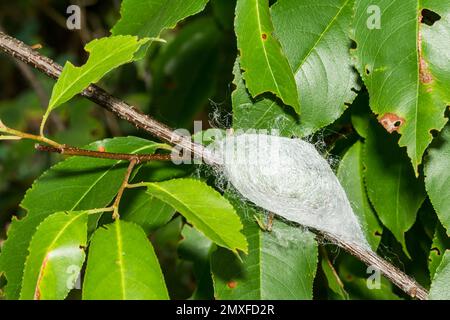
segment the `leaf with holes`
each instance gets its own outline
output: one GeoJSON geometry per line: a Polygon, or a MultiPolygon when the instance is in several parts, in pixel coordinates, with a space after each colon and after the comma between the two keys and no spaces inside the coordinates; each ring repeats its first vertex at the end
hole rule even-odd
{"type": "Polygon", "coordinates": [[[371,108],[379,116],[379,120],[388,132],[398,131],[401,135],[399,146],[405,146],[417,176],[424,151],[432,140],[431,130],[441,130],[447,121],[443,114],[450,101],[450,58],[450,6],[444,1],[428,0],[416,1],[392,0],[375,1],[369,0],[357,0],[354,32],[354,38],[357,44],[355,54],[358,69],[369,91],[371,108]],[[430,26],[425,23],[425,8],[438,14],[442,18],[430,26]]]}
{"type": "Polygon", "coordinates": [[[450,126],[446,126],[440,135],[435,144],[432,145],[426,158],[424,169],[425,177],[425,185],[432,204],[442,224],[447,230],[447,234],[450,234],[450,197],[448,192],[442,192],[450,189],[450,126]]]}
{"type": "Polygon", "coordinates": [[[363,162],[366,169],[364,177],[369,198],[375,209],[381,221],[394,235],[397,240],[402,244],[406,253],[406,248],[404,234],[415,222],[417,213],[425,198],[425,192],[422,180],[415,177],[413,169],[409,164],[406,152],[398,146],[397,142],[394,136],[390,136],[380,125],[373,121],[368,129],[364,151],[363,162]]]}
{"type": "Polygon", "coordinates": [[[143,230],[134,223],[117,220],[113,223],[97,230],[91,240],[85,277],[83,285],[83,300],[165,300],[169,298],[163,275],[152,245],[143,230]]]}
{"type": "Polygon", "coordinates": [[[67,62],[53,89],[49,104],[41,125],[41,132],[51,111],[81,92],[85,89],[92,83],[96,83],[107,73],[123,64],[131,62],[135,59],[135,52],[143,45],[149,41],[148,39],[137,40],[137,37],[129,36],[113,36],[93,40],[85,46],[85,51],[90,54],[86,63],[80,67],[75,67],[72,63],[67,62]]]}
{"type": "Polygon", "coordinates": [[[313,284],[316,271],[318,258],[317,245],[313,235],[307,231],[280,221],[275,220],[271,232],[263,231],[255,220],[255,215],[262,218],[260,214],[249,208],[243,208],[241,203],[236,203],[239,214],[244,222],[244,231],[249,243],[249,254],[241,257],[242,263],[237,257],[227,250],[220,248],[212,254],[211,263],[215,288],[215,298],[220,299],[247,300],[272,299],[313,299],[313,284]]]}
{"type": "Polygon", "coordinates": [[[320,1],[298,0],[278,0],[271,9],[275,31],[275,35],[280,41],[295,76],[301,109],[301,115],[300,119],[302,135],[308,135],[323,127],[332,123],[345,111],[346,105],[351,103],[357,94],[351,89],[359,89],[357,82],[357,74],[353,69],[349,50],[351,43],[349,36],[353,12],[354,0],[324,0],[320,1]]]}
{"type": "Polygon", "coordinates": [[[241,232],[242,224],[232,205],[222,195],[202,181],[191,179],[176,179],[155,183],[144,183],[148,188],[148,192],[152,195],[169,204],[180,213],[198,230],[218,245],[229,249],[233,251],[239,250],[247,252],[247,242],[245,237],[241,232]]]}
{"type": "Polygon", "coordinates": [[[269,0],[238,0],[236,8],[235,25],[235,29],[240,57],[241,61],[240,65],[244,72],[243,76],[250,93],[254,97],[266,92],[270,92],[274,94],[279,98],[287,105],[293,107],[296,112],[300,114],[300,107],[297,90],[293,73],[278,41],[275,37],[269,9],[269,0]]]}
{"type": "Polygon", "coordinates": [[[60,300],[65,299],[70,290],[74,287],[75,283],[79,276],[85,257],[85,250],[87,243],[87,214],[84,212],[73,212],[69,213],[61,212],[53,214],[44,220],[38,227],[32,239],[28,250],[29,254],[26,261],[22,287],[20,298],[27,300],[60,300]]]}
{"type": "Polygon", "coordinates": [[[363,143],[357,141],[346,153],[342,159],[339,166],[337,175],[341,184],[344,189],[351,204],[353,211],[357,216],[367,239],[373,250],[376,251],[381,239],[382,227],[378,221],[377,217],[370,204],[368,198],[364,182],[364,176],[362,158],[363,143]]]}
{"type": "MultiPolygon", "coordinates": [[[[0,257],[0,272],[4,272],[8,282],[5,291],[7,298],[16,300],[19,296],[25,261],[27,256],[27,251],[32,237],[38,225],[47,217],[56,212],[82,210],[105,207],[112,201],[120,186],[126,171],[127,165],[121,161],[80,157],[72,157],[54,166],[40,177],[27,192],[21,204],[23,208],[27,210],[27,215],[21,220],[14,219],[8,232],[8,238],[3,245],[0,257]]],[[[95,151],[100,147],[108,152],[139,153],[152,153],[164,145],[133,137],[109,139],[90,144],[87,148],[95,151]]]]}

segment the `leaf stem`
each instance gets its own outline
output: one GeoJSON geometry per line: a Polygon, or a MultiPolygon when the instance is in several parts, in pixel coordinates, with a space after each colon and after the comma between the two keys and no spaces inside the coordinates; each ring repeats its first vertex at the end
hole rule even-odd
{"type": "Polygon", "coordinates": [[[119,190],[115,200],[112,207],[113,209],[113,219],[119,219],[120,215],[119,214],[119,205],[125,189],[127,188],[130,177],[132,172],[134,168],[138,162],[137,158],[135,158],[130,161],[126,174],[119,190]]]}
{"type": "Polygon", "coordinates": [[[34,135],[10,128],[5,125],[0,121],[0,132],[2,132],[8,134],[8,140],[14,140],[14,136],[16,140],[25,139],[36,141],[38,142],[47,144],[55,148],[60,148],[63,146],[57,142],[45,137],[46,136],[38,135],[34,135]]]}

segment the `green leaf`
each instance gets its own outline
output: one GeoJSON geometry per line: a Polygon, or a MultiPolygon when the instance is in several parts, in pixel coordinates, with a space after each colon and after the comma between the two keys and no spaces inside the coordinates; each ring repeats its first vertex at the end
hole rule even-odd
{"type": "Polygon", "coordinates": [[[172,218],[176,211],[171,206],[149,194],[145,190],[135,189],[126,190],[120,205],[121,219],[135,223],[141,226],[147,235],[153,231],[166,224],[172,218]]]}
{"type": "Polygon", "coordinates": [[[141,228],[133,223],[118,220],[96,231],[91,241],[85,277],[83,285],[83,300],[140,300],[169,299],[163,275],[152,245],[141,228]]]}
{"type": "Polygon", "coordinates": [[[370,200],[382,223],[393,233],[395,237],[403,246],[406,252],[404,233],[411,228],[415,221],[417,213],[425,198],[425,193],[422,180],[415,177],[404,149],[400,149],[394,136],[390,136],[382,127],[373,121],[368,129],[364,152],[363,161],[365,168],[365,179],[367,192],[370,200]]]}
{"type": "Polygon", "coordinates": [[[429,295],[429,299],[434,300],[450,300],[449,282],[450,284],[450,250],[447,250],[438,268],[437,269],[432,282],[429,295]]]}
{"type": "Polygon", "coordinates": [[[357,216],[367,239],[373,250],[376,251],[381,239],[382,228],[369,202],[364,182],[363,171],[362,154],[363,144],[358,141],[348,150],[342,159],[339,166],[337,175],[340,182],[344,189],[351,204],[353,211],[357,216]]]}
{"type": "Polygon", "coordinates": [[[354,99],[357,94],[351,89],[360,89],[357,80],[357,74],[353,69],[349,50],[351,43],[349,36],[354,4],[354,0],[324,0],[320,1],[300,0],[278,0],[271,9],[276,36],[280,41],[295,76],[301,109],[301,125],[302,135],[308,135],[325,126],[334,122],[354,99]]]}
{"type": "Polygon", "coordinates": [[[198,230],[218,245],[229,249],[233,251],[240,250],[247,252],[247,242],[245,236],[240,232],[242,228],[242,224],[232,205],[221,195],[215,190],[202,181],[191,179],[176,179],[155,183],[145,183],[148,188],[148,192],[152,195],[169,204],[180,213],[198,230]]]}
{"type": "Polygon", "coordinates": [[[266,92],[271,92],[281,99],[285,104],[293,107],[296,112],[300,114],[300,106],[298,98],[298,94],[293,73],[278,41],[273,34],[273,27],[270,15],[269,6],[269,0],[238,0],[236,8],[235,27],[241,62],[241,67],[244,71],[243,75],[248,89],[252,96],[255,97],[266,92]]]}
{"type": "Polygon", "coordinates": [[[450,157],[450,126],[446,126],[435,143],[430,149],[426,158],[424,170],[425,176],[425,184],[427,192],[440,221],[447,231],[447,234],[450,234],[450,157]]]}
{"type": "MultiPolygon", "coordinates": [[[[221,248],[212,254],[211,263],[215,288],[215,298],[220,299],[231,299],[235,300],[248,299],[313,299],[313,283],[317,266],[317,243],[311,233],[298,227],[292,226],[275,219],[271,232],[262,231],[255,219],[254,215],[258,213],[249,208],[240,207],[238,211],[244,223],[244,231],[249,243],[249,254],[241,257],[242,261],[230,252],[221,248]]],[[[243,206],[238,202],[236,206],[243,206]]]]}
{"type": "Polygon", "coordinates": [[[446,251],[446,250],[450,249],[450,240],[446,234],[445,229],[438,222],[436,228],[433,238],[433,240],[429,254],[428,261],[428,266],[431,278],[433,278],[435,274],[436,270],[441,262],[446,251]]]}
{"type": "Polygon", "coordinates": [[[233,120],[233,128],[247,130],[251,129],[262,130],[279,130],[279,134],[285,136],[289,136],[300,132],[297,116],[288,112],[285,107],[281,105],[274,99],[263,97],[252,98],[245,86],[238,58],[234,67],[234,83],[236,87],[232,94],[233,120]]]}
{"type": "MultiPolygon", "coordinates": [[[[158,37],[163,30],[169,28],[174,28],[178,22],[203,10],[209,0],[173,0],[169,1],[165,0],[123,0],[121,7],[121,18],[114,26],[111,31],[113,35],[135,35],[141,38],[148,37],[158,37]]],[[[143,57],[149,44],[138,53],[138,57],[143,57]]]]}
{"type": "Polygon", "coordinates": [[[356,5],[355,32],[357,67],[369,91],[371,108],[379,116],[379,120],[389,132],[397,131],[402,135],[398,145],[407,147],[407,151],[417,175],[418,166],[422,161],[422,155],[432,139],[431,130],[441,130],[447,121],[443,114],[450,101],[450,60],[447,55],[450,50],[450,7],[444,2],[432,0],[416,1],[393,0],[379,1],[375,4],[381,12],[381,24],[379,29],[371,28],[375,13],[369,13],[374,2],[370,0],[358,0],[356,5]],[[422,9],[429,9],[440,15],[441,19],[430,26],[420,22],[422,9]]]}
{"type": "MultiPolygon", "coordinates": [[[[72,157],[54,166],[35,181],[31,189],[29,189],[21,205],[27,212],[27,216],[20,220],[14,219],[8,232],[8,238],[3,245],[0,257],[0,272],[5,272],[8,282],[5,292],[9,299],[19,299],[22,276],[28,248],[33,234],[40,223],[51,214],[61,211],[77,211],[98,208],[102,208],[108,205],[117,193],[125,174],[127,165],[121,161],[80,157],[72,157]]],[[[90,144],[87,148],[96,151],[100,146],[108,152],[139,153],[151,153],[164,145],[133,137],[109,139],[90,144]]]]}
{"type": "Polygon", "coordinates": [[[213,247],[213,243],[201,233],[188,225],[184,225],[181,235],[183,236],[178,247],[178,252],[179,258],[193,263],[193,270],[196,280],[196,288],[191,298],[195,300],[201,300],[212,299],[214,296],[213,282],[212,281],[210,266],[210,252],[213,247]]]}
{"type": "Polygon", "coordinates": [[[321,263],[321,267],[326,278],[329,289],[335,294],[331,296],[337,295],[338,299],[343,300],[348,300],[349,296],[344,287],[343,283],[328,256],[325,249],[321,250],[322,256],[321,263]]]}
{"type": "Polygon", "coordinates": [[[129,36],[113,36],[93,40],[85,46],[85,51],[90,54],[86,63],[80,67],[75,67],[72,63],[67,62],[60,76],[53,89],[49,104],[41,125],[41,133],[48,117],[51,111],[81,92],[85,89],[92,83],[96,83],[107,73],[123,64],[131,62],[135,59],[135,53],[141,46],[149,41],[149,39],[143,39],[139,41],[137,37],[129,36]]]}
{"type": "Polygon", "coordinates": [[[72,212],[70,213],[60,212],[51,215],[40,224],[30,243],[29,252],[25,266],[22,288],[20,298],[28,300],[64,300],[75,284],[85,259],[85,250],[87,243],[87,214],[84,212],[72,212]]]}

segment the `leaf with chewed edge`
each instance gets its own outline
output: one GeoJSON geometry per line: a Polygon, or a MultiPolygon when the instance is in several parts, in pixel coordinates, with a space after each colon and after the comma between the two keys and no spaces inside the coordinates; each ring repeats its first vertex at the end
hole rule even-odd
{"type": "Polygon", "coordinates": [[[43,133],[43,129],[50,112],[80,93],[92,83],[98,82],[105,74],[122,65],[130,62],[136,59],[135,54],[140,47],[149,41],[149,39],[144,39],[138,40],[138,37],[128,36],[112,36],[93,40],[85,46],[85,50],[89,53],[89,57],[86,63],[80,67],[76,67],[70,62],[66,63],[62,72],[54,86],[48,107],[41,124],[41,134],[43,133]]]}

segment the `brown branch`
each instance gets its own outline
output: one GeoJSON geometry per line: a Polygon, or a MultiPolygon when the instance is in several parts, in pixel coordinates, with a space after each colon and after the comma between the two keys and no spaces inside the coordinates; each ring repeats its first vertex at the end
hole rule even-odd
{"type": "Polygon", "coordinates": [[[107,159],[128,161],[132,162],[133,161],[137,164],[152,161],[171,161],[171,155],[167,154],[137,154],[115,153],[88,150],[64,145],[60,147],[46,146],[47,145],[36,144],[35,146],[36,150],[47,152],[51,152],[69,156],[77,156],[98,158],[107,159]]]}
{"type": "Polygon", "coordinates": [[[309,229],[321,239],[326,240],[342,248],[359,259],[368,266],[372,266],[377,269],[388,279],[399,288],[413,298],[416,298],[422,300],[427,300],[428,292],[419,284],[400,270],[385,260],[380,257],[374,252],[355,243],[349,243],[329,233],[317,230],[309,229]]]}
{"type": "MultiPolygon", "coordinates": [[[[114,113],[121,118],[135,125],[136,127],[144,130],[160,139],[172,144],[176,144],[198,156],[203,157],[209,164],[220,164],[220,161],[207,152],[203,146],[192,142],[189,137],[184,137],[173,131],[165,125],[148,116],[143,114],[125,102],[111,95],[96,85],[91,85],[80,94],[95,102],[102,107],[114,113]]],[[[347,243],[332,235],[316,230],[312,230],[320,237],[329,241],[341,247],[368,265],[371,265],[377,268],[389,279],[402,290],[414,298],[423,299],[427,299],[427,292],[415,281],[398,269],[386,261],[379,257],[373,252],[352,243],[347,243]]],[[[57,79],[61,73],[62,67],[46,57],[41,55],[22,42],[1,32],[0,33],[0,49],[6,53],[30,65],[51,77],[57,79]]]]}
{"type": "MultiPolygon", "coordinates": [[[[157,137],[162,140],[172,144],[176,144],[185,149],[200,157],[206,158],[207,161],[212,164],[217,164],[221,163],[205,150],[204,146],[192,142],[190,138],[181,135],[171,129],[167,126],[144,114],[125,102],[111,95],[96,85],[91,85],[80,94],[96,103],[100,106],[114,113],[121,118],[157,137]]],[[[32,66],[52,78],[57,79],[62,71],[62,67],[47,57],[42,55],[21,41],[9,36],[0,31],[0,49],[11,56],[32,66]]]]}

